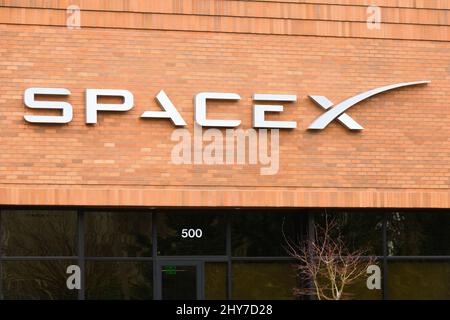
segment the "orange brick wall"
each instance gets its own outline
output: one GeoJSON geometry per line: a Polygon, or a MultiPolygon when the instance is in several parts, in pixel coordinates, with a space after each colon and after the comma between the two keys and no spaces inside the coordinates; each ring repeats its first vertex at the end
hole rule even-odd
{"type": "Polygon", "coordinates": [[[381,30],[368,30],[365,22],[367,1],[231,1],[50,1],[3,1],[0,6],[0,204],[61,205],[184,206],[407,207],[450,208],[450,32],[447,1],[380,1],[384,21],[381,30]],[[165,90],[192,130],[194,121],[193,95],[203,91],[234,92],[243,98],[238,102],[212,104],[210,116],[242,120],[241,129],[250,128],[254,93],[297,94],[298,102],[286,105],[282,115],[274,118],[298,122],[298,129],[280,131],[280,169],[277,175],[263,176],[259,174],[260,165],[175,165],[170,163],[171,148],[177,143],[169,139],[174,126],[167,120],[146,120],[138,118],[146,110],[157,110],[155,96],[161,89],[165,90]],[[308,100],[307,94],[323,95],[335,102],[379,86],[417,80],[432,80],[430,85],[399,89],[370,99],[350,109],[347,113],[366,128],[361,133],[350,132],[335,121],[319,133],[308,131],[307,126],[324,111],[308,100]],[[73,92],[67,100],[74,107],[74,120],[66,125],[29,124],[24,121],[23,114],[43,114],[24,107],[23,92],[28,87],[62,87],[73,92]],[[84,91],[88,88],[129,90],[134,94],[135,107],[127,113],[101,113],[97,125],[85,125],[84,91]],[[79,4],[81,8],[81,29],[73,30],[65,28],[66,8],[70,4],[79,4]]]}

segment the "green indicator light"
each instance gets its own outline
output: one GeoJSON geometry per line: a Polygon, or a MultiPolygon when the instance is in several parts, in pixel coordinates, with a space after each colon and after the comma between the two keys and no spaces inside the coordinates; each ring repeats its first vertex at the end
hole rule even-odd
{"type": "Polygon", "coordinates": [[[162,271],[164,272],[168,275],[176,275],[177,271],[176,266],[165,266],[165,269],[162,271]]]}

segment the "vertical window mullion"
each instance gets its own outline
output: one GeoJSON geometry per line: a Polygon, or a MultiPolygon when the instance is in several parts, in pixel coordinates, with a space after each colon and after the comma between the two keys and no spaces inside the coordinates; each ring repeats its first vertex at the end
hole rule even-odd
{"type": "Polygon", "coordinates": [[[153,269],[153,300],[156,300],[158,295],[158,289],[159,283],[158,283],[157,256],[158,256],[157,251],[157,222],[158,220],[157,215],[157,211],[156,213],[153,209],[151,217],[152,221],[152,257],[153,265],[152,263],[153,269]]]}
{"type": "MultiPolygon", "coordinates": [[[[308,219],[307,225],[308,223],[307,229],[308,227],[307,233],[307,237],[309,242],[311,243],[314,241],[315,237],[315,215],[318,213],[309,211],[308,214],[308,219]]],[[[310,289],[314,288],[314,284],[310,278],[307,285],[309,290],[310,289]]],[[[311,257],[312,255],[312,249],[309,244],[308,250],[310,258],[315,259],[315,257],[311,257]]],[[[316,300],[317,298],[313,295],[309,295],[307,300],[316,300]]],[[[298,280],[303,281],[303,278],[298,280]]],[[[324,214],[327,214],[326,210],[324,214]]]]}
{"type": "Polygon", "coordinates": [[[383,253],[383,277],[382,296],[383,300],[388,300],[387,286],[388,282],[388,275],[387,258],[388,254],[387,235],[387,224],[388,214],[386,210],[383,215],[382,233],[383,253]]]}
{"type": "Polygon", "coordinates": [[[232,254],[231,237],[231,213],[227,213],[227,220],[226,239],[226,243],[227,265],[227,296],[228,300],[232,300],[232,263],[231,258],[232,254]]]}
{"type": "Polygon", "coordinates": [[[81,283],[81,287],[78,293],[78,300],[85,300],[85,286],[86,282],[85,280],[86,276],[85,257],[85,234],[84,230],[85,228],[84,211],[80,208],[77,213],[77,228],[78,244],[77,242],[78,250],[78,264],[80,268],[81,273],[81,277],[80,281],[81,283]]]}
{"type": "Polygon", "coordinates": [[[2,233],[1,229],[2,223],[2,211],[0,208],[0,300],[3,300],[4,295],[3,294],[3,261],[2,244],[2,233]]]}

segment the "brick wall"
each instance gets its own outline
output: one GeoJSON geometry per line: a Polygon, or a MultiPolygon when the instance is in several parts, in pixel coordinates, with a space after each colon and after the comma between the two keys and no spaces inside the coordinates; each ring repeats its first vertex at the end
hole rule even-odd
{"type": "Polygon", "coordinates": [[[46,1],[4,1],[0,5],[0,204],[169,206],[174,205],[201,206],[300,206],[401,207],[450,207],[450,101],[450,39],[447,1],[385,1],[381,3],[384,23],[379,31],[366,28],[366,1],[277,1],[46,1]],[[193,95],[203,91],[229,92],[238,93],[242,99],[238,102],[211,104],[209,114],[212,118],[241,119],[243,129],[250,128],[254,93],[296,94],[299,101],[286,105],[283,114],[271,118],[298,122],[298,128],[280,132],[280,169],[277,175],[262,176],[257,165],[175,165],[170,163],[171,149],[177,143],[170,140],[174,127],[170,121],[139,119],[145,110],[157,110],[155,96],[161,89],[165,90],[187,123],[187,128],[192,131],[194,120],[193,95]],[[309,101],[308,94],[323,95],[335,103],[378,86],[417,80],[432,80],[430,85],[400,89],[374,97],[350,109],[347,113],[366,128],[361,132],[351,132],[335,121],[319,133],[308,131],[307,126],[324,111],[309,101]],[[44,114],[24,107],[23,91],[30,87],[57,87],[70,89],[71,95],[67,100],[75,108],[73,121],[65,125],[28,124],[23,120],[23,114],[44,114]],[[135,98],[135,108],[125,113],[101,113],[97,125],[85,125],[84,91],[88,88],[131,90],[135,98]],[[66,8],[72,2],[81,6],[81,30],[66,29],[66,8]]]}

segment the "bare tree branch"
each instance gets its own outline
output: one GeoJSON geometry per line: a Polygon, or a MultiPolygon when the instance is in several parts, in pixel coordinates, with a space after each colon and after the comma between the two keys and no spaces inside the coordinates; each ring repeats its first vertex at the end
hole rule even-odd
{"type": "Polygon", "coordinates": [[[309,239],[299,242],[288,239],[283,231],[283,235],[286,244],[285,248],[289,255],[298,261],[296,265],[296,269],[298,276],[310,283],[310,286],[302,286],[294,289],[294,295],[314,295],[320,300],[339,300],[349,294],[345,291],[352,284],[357,281],[366,274],[367,268],[375,262],[375,257],[366,256],[368,251],[364,249],[350,251],[342,239],[339,230],[337,221],[334,219],[329,220],[326,214],[324,226],[314,225],[314,235],[309,239]]]}

